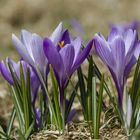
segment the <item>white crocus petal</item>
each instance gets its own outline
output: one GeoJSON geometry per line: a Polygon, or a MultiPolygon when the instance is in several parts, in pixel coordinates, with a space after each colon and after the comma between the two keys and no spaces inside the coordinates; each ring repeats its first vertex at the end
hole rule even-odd
{"type": "Polygon", "coordinates": [[[63,30],[63,23],[61,21],[59,24],[51,35],[50,38],[50,40],[54,43],[55,47],[58,43],[58,42],[61,38],[63,30]]]}
{"type": "Polygon", "coordinates": [[[139,41],[135,50],[134,55],[137,60],[138,60],[140,53],[140,41],[139,41]]]}
{"type": "Polygon", "coordinates": [[[74,46],[75,55],[73,63],[74,64],[80,52],[80,50],[82,46],[82,39],[79,37],[76,38],[76,39],[72,41],[72,45],[74,46]]]}
{"type": "Polygon", "coordinates": [[[31,33],[26,30],[22,30],[21,33],[21,41],[26,48],[29,54],[33,61],[34,61],[34,58],[32,52],[32,47],[31,43],[32,37],[32,33],[31,33]]]}
{"type": "Polygon", "coordinates": [[[15,48],[22,57],[22,58],[32,64],[33,64],[33,62],[27,50],[20,40],[13,34],[12,35],[12,41],[14,45],[15,48]]]}

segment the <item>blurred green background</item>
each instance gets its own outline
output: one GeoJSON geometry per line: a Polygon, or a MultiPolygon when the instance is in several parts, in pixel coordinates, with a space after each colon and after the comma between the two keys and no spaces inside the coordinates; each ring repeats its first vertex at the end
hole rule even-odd
{"type": "Polygon", "coordinates": [[[91,39],[98,30],[104,34],[107,34],[109,30],[109,24],[114,23],[129,22],[135,19],[140,20],[140,0],[0,0],[0,59],[5,59],[6,55],[16,59],[17,54],[12,46],[11,39],[11,34],[14,33],[19,36],[21,29],[26,29],[32,32],[36,32],[42,36],[49,36],[54,29],[60,21],[64,21],[65,27],[69,27],[71,30],[71,21],[74,19],[78,20],[81,24],[84,30],[83,38],[87,40],[91,39]]]}

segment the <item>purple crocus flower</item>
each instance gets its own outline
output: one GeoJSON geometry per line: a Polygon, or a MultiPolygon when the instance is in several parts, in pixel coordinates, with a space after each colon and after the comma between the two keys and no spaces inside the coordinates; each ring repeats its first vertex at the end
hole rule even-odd
{"type": "MultiPolygon", "coordinates": [[[[13,33],[12,38],[12,39],[14,46],[23,59],[36,69],[36,68],[38,65],[44,78],[46,78],[46,77],[48,73],[48,62],[46,57],[45,56],[43,49],[43,40],[40,36],[35,33],[31,33],[25,30],[22,30],[21,33],[19,40],[13,33]]],[[[55,44],[60,40],[62,32],[63,32],[63,26],[61,22],[54,31],[50,37],[50,40],[55,44]]]]}
{"type": "Polygon", "coordinates": [[[118,93],[118,99],[120,107],[122,107],[123,93],[124,89],[124,85],[128,76],[129,73],[134,64],[136,63],[138,55],[140,52],[140,47],[138,44],[138,38],[136,30],[128,29],[125,31],[121,33],[117,30],[113,28],[109,35],[107,40],[99,33],[100,34],[95,34],[94,39],[94,43],[96,51],[99,56],[102,60],[108,67],[111,74],[115,83],[118,93]]]}
{"type": "MultiPolygon", "coordinates": [[[[69,113],[67,118],[65,119],[67,119],[66,122],[67,123],[71,122],[75,116],[77,112],[78,111],[74,108],[72,109],[71,110],[69,113]]],[[[68,108],[68,106],[70,102],[70,101],[66,99],[65,106],[66,104],[66,108],[68,108]]]]}
{"type": "Polygon", "coordinates": [[[24,77],[25,77],[25,82],[26,80],[26,76],[27,68],[29,68],[30,72],[30,78],[31,84],[30,82],[31,90],[32,104],[34,111],[36,111],[35,107],[35,103],[37,95],[38,90],[40,85],[40,82],[38,78],[30,65],[24,61],[23,60],[16,63],[16,62],[9,58],[8,59],[7,57],[5,62],[3,61],[0,62],[0,69],[1,73],[5,80],[7,80],[10,85],[13,85],[14,83],[10,70],[8,66],[8,63],[10,63],[14,72],[14,73],[16,77],[19,82],[19,86],[20,84],[20,63],[22,64],[24,77]]]}
{"type": "Polygon", "coordinates": [[[134,32],[134,30],[138,30],[139,24],[140,23],[136,20],[133,21],[129,23],[117,24],[111,24],[111,28],[114,29],[115,29],[119,32],[122,33],[128,30],[128,29],[132,29],[134,32]]]}
{"type": "Polygon", "coordinates": [[[84,29],[81,24],[77,19],[74,18],[70,20],[70,22],[72,26],[77,32],[75,32],[79,35],[77,36],[82,36],[80,37],[84,36],[84,29]]]}
{"type": "MultiPolygon", "coordinates": [[[[11,73],[8,66],[8,63],[10,63],[16,76],[19,81],[20,81],[20,62],[22,65],[24,74],[25,80],[26,78],[26,72],[28,67],[30,69],[31,83],[31,88],[32,100],[34,104],[35,102],[36,96],[38,89],[40,85],[39,79],[38,78],[31,67],[30,66],[29,64],[24,61],[23,60],[16,63],[16,62],[9,58],[6,58],[6,62],[2,61],[0,63],[0,70],[2,75],[5,79],[6,80],[7,80],[10,85],[13,85],[14,83],[11,73]]],[[[19,83],[20,85],[20,82],[19,83]]]]}
{"type": "Polygon", "coordinates": [[[88,55],[92,47],[93,41],[93,40],[89,42],[87,46],[82,50],[81,49],[82,45],[82,41],[81,38],[77,37],[76,39],[72,39],[72,38],[67,30],[66,30],[62,36],[61,40],[58,43],[58,45],[55,45],[49,38],[45,38],[44,41],[43,46],[44,44],[44,51],[49,63],[51,64],[55,74],[57,80],[59,85],[60,93],[60,102],[63,107],[64,99],[64,89],[66,86],[68,82],[68,80],[72,74],[81,64],[86,58],[88,55]]]}
{"type": "Polygon", "coordinates": [[[42,38],[38,35],[34,33],[33,34],[25,30],[22,30],[21,33],[20,39],[17,38],[13,33],[12,38],[12,39],[14,46],[23,59],[24,60],[34,67],[35,69],[37,65],[38,65],[42,73],[46,77],[47,61],[47,60],[44,54],[43,49],[42,42],[43,42],[42,38]]]}

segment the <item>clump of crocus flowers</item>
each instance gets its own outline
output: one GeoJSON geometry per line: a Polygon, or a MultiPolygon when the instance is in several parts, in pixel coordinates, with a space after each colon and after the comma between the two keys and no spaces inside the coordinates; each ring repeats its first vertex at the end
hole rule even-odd
{"type": "MultiPolygon", "coordinates": [[[[87,122],[91,131],[91,138],[99,138],[99,133],[101,112],[103,111],[103,107],[106,107],[103,97],[104,90],[108,94],[113,105],[122,124],[125,128],[127,135],[131,135],[133,130],[139,125],[140,121],[138,117],[139,110],[138,106],[138,102],[140,98],[138,82],[140,77],[139,70],[140,61],[139,59],[140,47],[138,39],[138,34],[133,25],[136,22],[132,22],[132,25],[113,25],[109,35],[106,40],[101,33],[96,34],[84,47],[82,38],[73,36],[69,31],[70,30],[64,28],[61,22],[50,36],[43,37],[25,30],[22,30],[19,38],[13,34],[12,39],[13,45],[21,57],[21,61],[17,62],[9,58],[0,62],[0,71],[5,80],[7,80],[10,86],[12,99],[14,104],[12,118],[18,117],[20,135],[24,136],[26,140],[30,135],[30,134],[37,130],[42,129],[48,124],[54,125],[59,130],[60,134],[64,132],[66,124],[72,121],[76,113],[76,109],[72,107],[75,97],[78,97],[83,110],[84,118],[87,122]],[[97,54],[109,69],[116,88],[118,99],[112,100],[114,94],[112,94],[104,79],[104,75],[101,73],[93,59],[92,54],[94,47],[97,54]],[[134,80],[130,91],[126,90],[126,85],[129,74],[132,68],[137,63],[134,80]],[[84,75],[81,65],[86,59],[88,63],[88,75],[84,75]],[[73,83],[71,78],[76,69],[78,73],[78,81],[73,83]],[[96,87],[96,81],[97,77],[100,82],[100,86],[99,91],[96,87]],[[67,91],[67,87],[71,84],[71,91],[67,91]],[[135,99],[133,94],[136,94],[137,100],[135,99]],[[79,95],[78,88],[80,88],[80,97],[79,95]],[[49,86],[51,81],[51,89],[49,86]]],[[[10,139],[12,127],[2,135],[10,139]]],[[[13,124],[13,118],[10,123],[13,124]]]]}

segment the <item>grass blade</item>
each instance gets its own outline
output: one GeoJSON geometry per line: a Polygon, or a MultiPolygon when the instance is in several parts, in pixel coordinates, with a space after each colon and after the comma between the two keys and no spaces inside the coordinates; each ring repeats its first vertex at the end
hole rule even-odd
{"type": "Polygon", "coordinates": [[[87,98],[86,100],[86,91],[85,87],[84,78],[83,76],[81,67],[77,70],[79,82],[80,92],[81,104],[82,106],[85,119],[87,120],[88,117],[86,111],[87,113],[87,108],[86,104],[87,106],[86,102],[87,98]]]}
{"type": "Polygon", "coordinates": [[[25,138],[28,139],[28,137],[29,137],[31,133],[34,128],[35,124],[35,121],[33,121],[27,131],[26,130],[25,138]]]}
{"type": "Polygon", "coordinates": [[[51,77],[53,88],[54,93],[53,96],[54,94],[54,99],[56,110],[56,114],[57,116],[60,129],[62,129],[63,125],[62,123],[62,119],[61,116],[62,118],[61,114],[60,105],[58,96],[59,94],[57,86],[56,80],[54,76],[53,70],[50,64],[50,71],[51,77]]]}
{"type": "MultiPolygon", "coordinates": [[[[92,123],[94,136],[97,136],[96,135],[96,129],[97,119],[96,121],[97,117],[96,119],[97,114],[96,110],[97,111],[96,95],[96,78],[97,77],[93,76],[92,81],[92,123]]],[[[96,137],[94,137],[94,138],[95,138],[96,137]]]]}
{"type": "Polygon", "coordinates": [[[26,132],[29,126],[29,110],[27,98],[26,85],[24,75],[22,64],[20,62],[20,73],[21,87],[23,98],[23,113],[24,111],[23,115],[24,113],[25,128],[25,132],[26,132]]]}
{"type": "Polygon", "coordinates": [[[88,121],[90,121],[92,117],[92,112],[91,114],[92,110],[92,104],[91,106],[92,102],[92,84],[93,70],[93,63],[92,56],[90,56],[89,61],[88,75],[87,82],[87,111],[88,115],[87,113],[88,119],[88,121]]]}
{"type": "Polygon", "coordinates": [[[132,106],[135,102],[136,98],[135,99],[135,94],[134,94],[137,88],[136,89],[137,78],[139,73],[140,65],[140,57],[139,55],[139,59],[138,59],[135,71],[133,80],[132,87],[130,91],[131,98],[132,102],[132,106]]]}
{"type": "Polygon", "coordinates": [[[10,136],[13,124],[16,114],[16,109],[14,107],[9,121],[9,122],[7,130],[7,135],[10,136]]]}
{"type": "Polygon", "coordinates": [[[32,103],[31,100],[32,100],[31,97],[31,87],[30,74],[30,70],[31,69],[27,68],[26,75],[26,93],[27,95],[26,94],[27,98],[28,107],[27,105],[28,109],[28,112],[27,110],[28,114],[28,116],[29,126],[32,120],[32,116],[31,113],[33,113],[32,103]]]}
{"type": "Polygon", "coordinates": [[[18,118],[19,122],[20,129],[24,131],[24,119],[22,110],[19,102],[18,97],[13,86],[11,86],[12,94],[13,100],[15,107],[18,118]]]}
{"type": "Polygon", "coordinates": [[[102,105],[103,100],[102,102],[103,92],[104,78],[104,77],[103,75],[100,83],[99,96],[99,98],[97,110],[97,116],[96,129],[96,133],[94,134],[96,134],[94,138],[99,139],[99,130],[100,124],[100,120],[102,108],[103,103],[102,105]]]}
{"type": "Polygon", "coordinates": [[[133,81],[131,90],[130,91],[131,98],[133,111],[132,114],[130,124],[130,130],[134,128],[135,126],[135,121],[136,123],[135,119],[136,121],[135,116],[137,113],[137,105],[140,98],[140,88],[139,84],[140,80],[140,56],[139,56],[136,67],[133,81]]]}
{"type": "Polygon", "coordinates": [[[52,102],[48,91],[45,83],[40,71],[38,67],[36,68],[37,72],[37,73],[39,77],[45,92],[48,98],[48,101],[50,106],[51,112],[54,118],[54,123],[58,126],[57,116],[56,115],[52,102]]]}
{"type": "Polygon", "coordinates": [[[77,91],[79,84],[78,82],[76,85],[77,86],[75,86],[70,98],[69,101],[65,114],[65,121],[66,121],[71,110],[72,105],[74,101],[77,91]]]}

